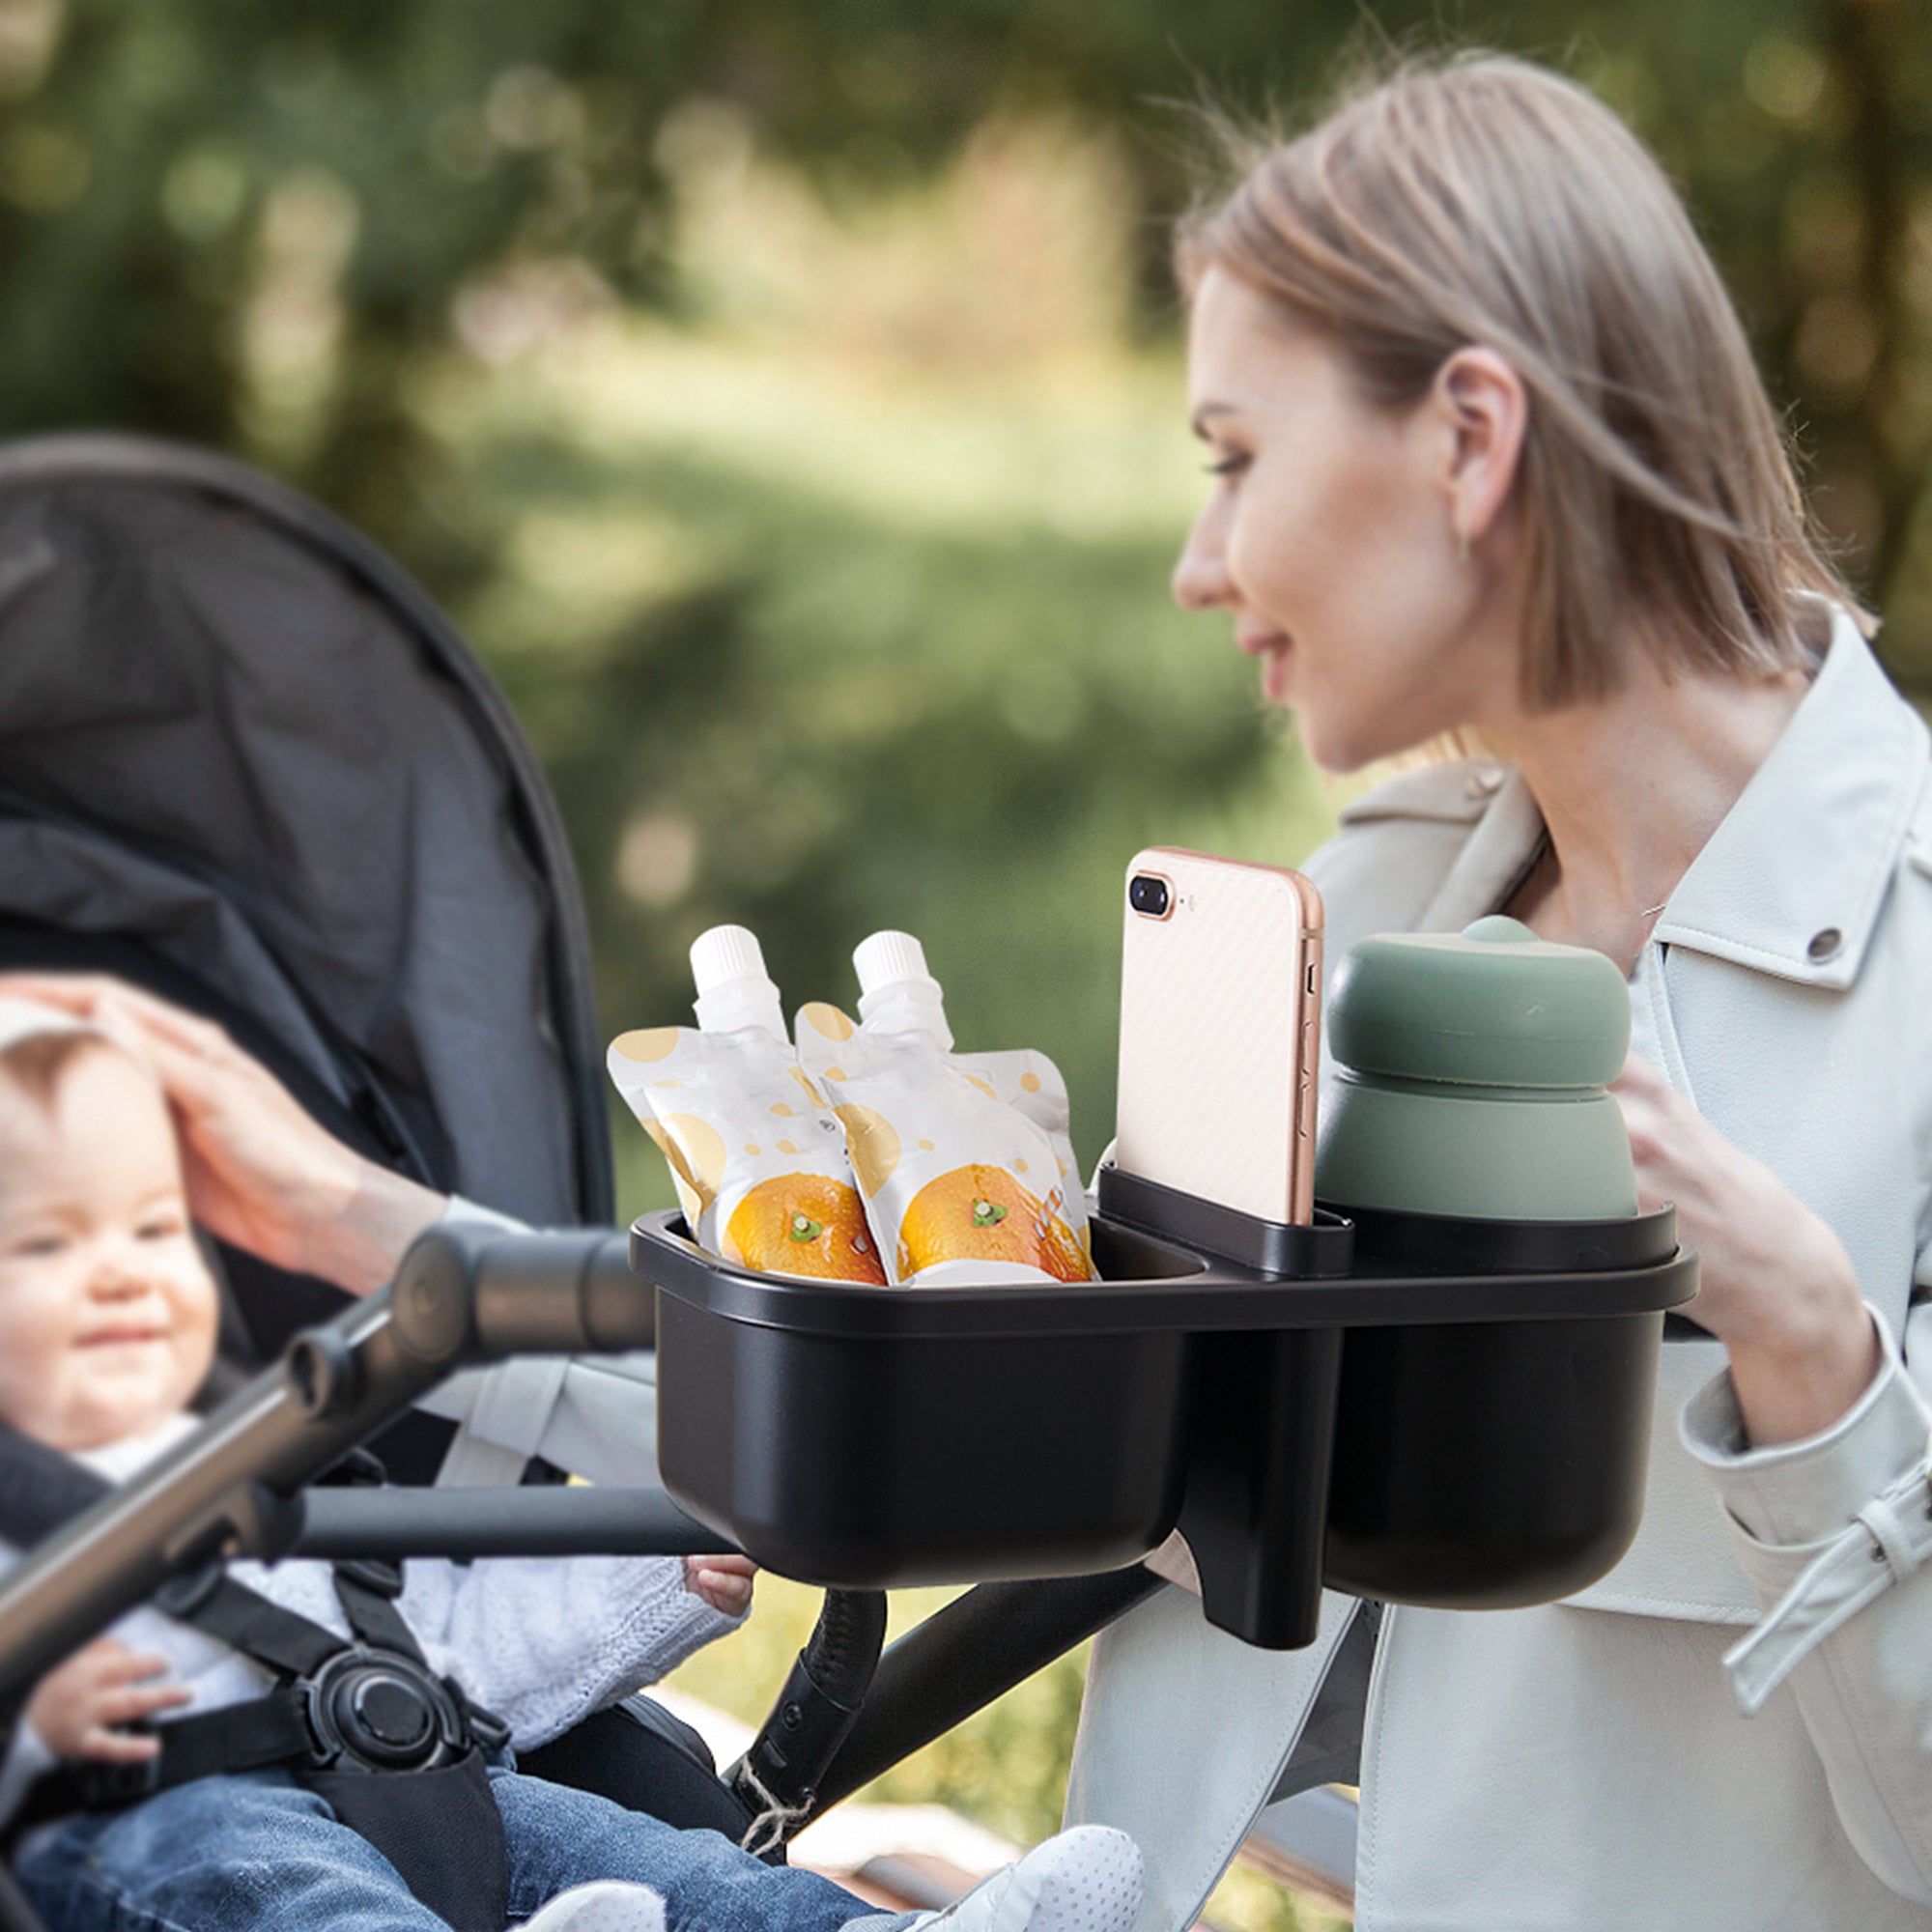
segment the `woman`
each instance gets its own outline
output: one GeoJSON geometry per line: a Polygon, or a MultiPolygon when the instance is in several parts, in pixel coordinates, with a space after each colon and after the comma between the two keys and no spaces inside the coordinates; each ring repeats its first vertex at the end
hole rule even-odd
{"type": "MultiPolygon", "coordinates": [[[[1644,1526],[1622,1566],[1571,1603],[1511,1613],[1388,1612],[1366,1702],[1357,1924],[1376,1927],[1924,1927],[1932,1925],[1932,1582],[1924,1387],[1932,1387],[1932,821],[1924,728],[1871,659],[1862,615],[1807,536],[1789,466],[1734,313],[1669,185],[1629,131],[1579,88],[1520,63],[1487,57],[1400,72],[1252,163],[1229,199],[1184,227],[1178,256],[1190,305],[1190,406],[1215,482],[1174,577],[1183,607],[1224,612],[1318,764],[1342,772],[1460,733],[1490,754],[1409,771],[1343,814],[1341,836],[1307,864],[1328,906],[1330,957],[1378,928],[1452,929],[1494,910],[1613,957],[1632,981],[1634,1055],[1619,1084],[1645,1208],[1672,1201],[1702,1271],[1690,1316],[1713,1339],[1666,1347],[1644,1526]],[[1728,1661],[1740,1630],[1785,1605],[1728,1661]]],[[[1206,1747],[1200,1771],[1236,1811],[1265,1794],[1320,1682],[1320,1663],[1227,1660],[1164,1602],[1100,1647],[1095,1681],[1109,1706],[1208,1693],[1217,1712],[1269,1700],[1269,1722],[1206,1747]]],[[[1076,1775],[1074,1811],[1140,1832],[1168,1921],[1225,1850],[1230,1820],[1167,1827],[1097,1716],[1076,1775]]],[[[1166,1753],[1149,1786],[1191,1788],[1192,1766],[1166,1753]]],[[[1332,1605],[1318,1657],[1345,1652],[1332,1605]]]]}

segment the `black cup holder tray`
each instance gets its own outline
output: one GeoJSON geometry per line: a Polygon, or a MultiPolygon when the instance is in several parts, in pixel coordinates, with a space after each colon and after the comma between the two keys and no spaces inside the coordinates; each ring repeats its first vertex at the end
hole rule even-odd
{"type": "Polygon", "coordinates": [[[1289,1648],[1312,1641],[1322,1585],[1392,1602],[1498,1608],[1558,1599],[1604,1576],[1628,1547],[1641,1509],[1662,1313],[1695,1292],[1695,1258],[1677,1246],[1672,1209],[1605,1223],[1505,1223],[1321,1208],[1311,1228],[1264,1223],[1111,1168],[1102,1171],[1093,1250],[1103,1279],[1090,1284],[890,1290],[750,1272],[697,1249],[674,1212],[644,1216],[631,1230],[631,1266],[657,1287],[659,1466],[678,1503],[778,1574],[827,1586],[895,1586],[1082,1574],[1134,1563],[1179,1526],[1194,1552],[1208,1618],[1253,1643],[1289,1648]]]}

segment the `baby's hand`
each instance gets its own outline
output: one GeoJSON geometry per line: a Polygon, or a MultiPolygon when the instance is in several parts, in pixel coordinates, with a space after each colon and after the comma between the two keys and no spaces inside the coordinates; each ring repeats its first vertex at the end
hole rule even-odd
{"type": "Polygon", "coordinates": [[[686,1587],[722,1614],[737,1617],[749,1610],[753,1594],[753,1581],[757,1566],[748,1557],[737,1554],[686,1557],[686,1587]]]}
{"type": "Polygon", "coordinates": [[[40,1681],[26,1706],[26,1720],[56,1758],[129,1763],[151,1760],[160,1749],[159,1740],[115,1728],[191,1702],[191,1693],[180,1684],[156,1682],[171,1669],[167,1658],[134,1653],[113,1638],[102,1638],[83,1648],[40,1681]]]}

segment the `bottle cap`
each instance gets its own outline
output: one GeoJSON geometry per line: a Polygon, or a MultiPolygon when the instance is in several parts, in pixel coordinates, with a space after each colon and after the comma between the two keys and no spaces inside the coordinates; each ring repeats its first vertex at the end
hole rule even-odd
{"type": "Polygon", "coordinates": [[[699,996],[715,991],[733,980],[768,978],[760,945],[754,934],[741,925],[725,924],[710,928],[698,936],[690,949],[691,967],[699,996]]]}
{"type": "Polygon", "coordinates": [[[853,959],[863,997],[896,982],[909,981],[939,988],[929,974],[922,944],[915,936],[897,930],[884,930],[870,935],[854,951],[853,959]]]}
{"type": "Polygon", "coordinates": [[[1623,976],[1606,956],[1588,949],[1547,943],[1516,920],[1492,915],[1459,933],[1376,935],[1351,947],[1335,971],[1327,1008],[1328,1043],[1336,1059],[1356,1071],[1481,1086],[1549,1088],[1599,1086],[1616,1077],[1627,1054],[1631,1022],[1629,992],[1623,976]]]}
{"type": "Polygon", "coordinates": [[[897,930],[886,930],[871,935],[856,948],[853,957],[861,987],[860,1013],[862,1021],[876,1032],[890,1034],[920,1033],[931,1039],[942,1053],[951,1051],[954,1040],[945,1017],[942,988],[928,972],[923,947],[916,937],[897,930]]]}
{"type": "Polygon", "coordinates": [[[744,926],[726,924],[708,929],[693,943],[689,955],[698,996],[695,1008],[700,1028],[707,1032],[729,1032],[752,1026],[760,1027],[781,1039],[787,1037],[778,989],[767,974],[758,939],[744,926]]]}

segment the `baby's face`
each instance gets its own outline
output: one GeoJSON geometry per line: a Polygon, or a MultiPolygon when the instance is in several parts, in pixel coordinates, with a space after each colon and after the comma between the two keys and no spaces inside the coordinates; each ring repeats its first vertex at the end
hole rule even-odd
{"type": "Polygon", "coordinates": [[[66,1451],[93,1448],[143,1433],[185,1406],[212,1366],[218,1320],[215,1288],[189,1229],[176,1140],[165,1103],[153,1077],[119,1050],[86,1050],[61,1069],[48,1104],[10,1089],[0,1073],[0,1418],[34,1438],[66,1451]]]}

